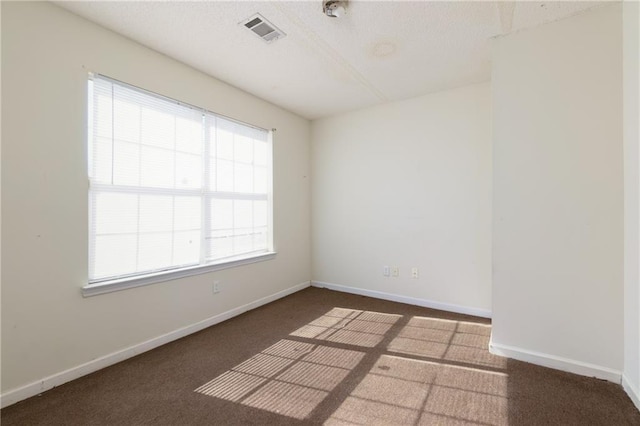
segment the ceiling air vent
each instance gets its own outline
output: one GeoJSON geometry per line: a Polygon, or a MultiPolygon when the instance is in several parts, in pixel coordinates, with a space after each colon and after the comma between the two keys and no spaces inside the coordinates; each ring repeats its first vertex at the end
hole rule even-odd
{"type": "Polygon", "coordinates": [[[259,14],[257,14],[242,22],[241,23],[247,28],[263,40],[268,43],[270,43],[282,37],[286,36],[286,34],[271,23],[267,21],[264,17],[259,14]]]}

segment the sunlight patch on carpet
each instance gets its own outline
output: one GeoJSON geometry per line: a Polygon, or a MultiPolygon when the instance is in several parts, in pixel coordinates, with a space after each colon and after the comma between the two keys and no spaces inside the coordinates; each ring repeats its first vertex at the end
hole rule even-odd
{"type": "Polygon", "coordinates": [[[490,325],[425,317],[412,317],[393,340],[388,344],[387,348],[390,352],[466,363],[495,368],[506,368],[506,359],[492,354],[487,351],[491,330],[490,325]]]}
{"type": "Polygon", "coordinates": [[[332,390],[340,384],[353,368],[357,366],[364,356],[363,352],[336,348],[284,339],[196,389],[195,392],[298,419],[304,419],[323,401],[332,390]]]}
{"type": "Polygon", "coordinates": [[[326,421],[326,425],[451,424],[490,425],[507,417],[507,374],[491,370],[507,367],[504,358],[491,355],[487,350],[491,329],[490,325],[418,316],[405,317],[398,315],[336,307],[291,333],[289,339],[283,339],[196,389],[198,393],[300,420],[314,418],[314,410],[326,400],[335,411],[326,421]],[[345,395],[337,403],[329,398],[359,365],[363,369],[357,383],[351,382],[345,395]],[[467,365],[451,365],[450,360],[467,365]]]}
{"type": "Polygon", "coordinates": [[[339,308],[334,308],[324,315],[290,334],[293,336],[371,348],[376,346],[383,340],[385,335],[402,316],[401,315],[339,308]]]}
{"type": "Polygon", "coordinates": [[[373,425],[396,424],[426,424],[496,425],[507,418],[508,401],[507,397],[508,375],[502,372],[488,371],[477,368],[457,366],[435,362],[410,359],[398,356],[382,355],[351,393],[325,423],[325,425],[345,425],[350,424],[373,425]]]}

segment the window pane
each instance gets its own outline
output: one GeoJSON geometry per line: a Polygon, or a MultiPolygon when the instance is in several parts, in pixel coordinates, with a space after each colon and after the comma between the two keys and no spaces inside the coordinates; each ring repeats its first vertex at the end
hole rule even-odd
{"type": "Polygon", "coordinates": [[[171,232],[163,232],[161,233],[141,234],[138,236],[139,240],[138,255],[138,271],[143,272],[166,268],[171,266],[173,235],[171,232]]]}
{"type": "Polygon", "coordinates": [[[213,260],[230,256],[234,254],[233,247],[233,230],[220,230],[212,231],[209,239],[208,240],[208,250],[209,254],[208,259],[213,260]]]}
{"type": "Polygon", "coordinates": [[[171,115],[148,107],[142,109],[140,118],[142,123],[142,138],[141,143],[159,148],[174,149],[175,133],[175,118],[171,115]]]}
{"type": "Polygon", "coordinates": [[[267,232],[268,230],[266,226],[264,227],[254,229],[254,250],[258,250],[267,249],[267,232]]]}
{"type": "Polygon", "coordinates": [[[138,194],[116,193],[110,193],[106,192],[93,195],[94,202],[92,203],[94,231],[96,235],[131,233],[136,233],[138,230],[138,194]]]}
{"type": "Polygon", "coordinates": [[[95,237],[95,244],[92,268],[93,273],[89,276],[98,278],[103,277],[116,276],[131,273],[136,271],[137,244],[137,234],[126,234],[124,235],[105,235],[95,237]]]}
{"type": "Polygon", "coordinates": [[[202,164],[201,157],[198,155],[180,153],[176,153],[176,178],[175,187],[178,188],[194,188],[192,189],[200,188],[202,184],[202,164]]]}
{"type": "Polygon", "coordinates": [[[141,186],[165,188],[172,188],[174,184],[174,155],[172,151],[144,146],[142,146],[141,151],[140,174],[140,182],[141,186]]]}
{"type": "Polygon", "coordinates": [[[146,273],[221,259],[266,248],[269,241],[270,205],[266,196],[270,180],[270,143],[267,132],[102,77],[94,77],[90,85],[88,142],[90,190],[90,280],[99,280],[146,273]]]}
{"type": "Polygon", "coordinates": [[[208,191],[217,191],[217,162],[215,157],[209,157],[208,172],[208,191]]]}
{"type": "Polygon", "coordinates": [[[240,163],[235,163],[234,168],[234,192],[243,193],[251,193],[253,190],[253,166],[240,163]]]}
{"type": "Polygon", "coordinates": [[[216,117],[207,114],[204,118],[207,128],[209,144],[206,148],[210,156],[215,157],[217,156],[217,131],[216,124],[217,122],[216,117]]]}
{"type": "Polygon", "coordinates": [[[234,210],[234,214],[233,216],[234,220],[233,224],[235,228],[251,228],[253,225],[253,202],[249,200],[235,200],[233,206],[234,210]]]}
{"type": "Polygon", "coordinates": [[[184,231],[174,233],[173,260],[173,265],[189,265],[198,264],[200,259],[200,231],[184,231]]]}
{"type": "Polygon", "coordinates": [[[94,83],[94,88],[95,92],[94,97],[94,119],[93,128],[94,136],[99,137],[103,137],[111,139],[113,136],[113,112],[112,108],[113,106],[110,88],[102,87],[94,83]]]}
{"type": "Polygon", "coordinates": [[[232,229],[233,227],[233,200],[221,199],[212,199],[210,205],[211,225],[211,229],[215,230],[232,229]]]}
{"type": "Polygon", "coordinates": [[[254,187],[253,192],[257,194],[266,194],[268,191],[268,182],[267,167],[254,167],[254,187]]]}
{"type": "Polygon", "coordinates": [[[251,228],[236,228],[234,238],[234,248],[235,254],[239,254],[246,253],[253,251],[253,237],[251,228]]]}
{"type": "Polygon", "coordinates": [[[173,228],[173,197],[169,196],[147,195],[140,195],[140,215],[139,220],[141,233],[158,232],[171,232],[173,228]]]}
{"type": "Polygon", "coordinates": [[[234,161],[239,162],[250,164],[253,162],[253,140],[245,136],[240,135],[235,137],[234,154],[234,161]]]}
{"type": "Polygon", "coordinates": [[[254,144],[254,164],[263,166],[267,166],[267,142],[255,141],[254,144]]]}
{"type": "Polygon", "coordinates": [[[90,163],[92,166],[90,174],[96,182],[105,183],[111,183],[112,177],[113,149],[112,139],[110,139],[99,137],[95,137],[95,141],[93,147],[93,158],[90,163]]]}
{"type": "Polygon", "coordinates": [[[253,227],[266,227],[268,219],[268,210],[267,200],[253,201],[253,227]]]}
{"type": "Polygon", "coordinates": [[[200,197],[193,196],[191,197],[175,197],[174,204],[174,229],[180,231],[195,230],[199,230],[201,226],[201,201],[200,197]]]}
{"type": "Polygon", "coordinates": [[[199,155],[202,151],[202,122],[200,114],[195,114],[195,116],[191,119],[183,117],[178,117],[176,120],[176,144],[175,148],[177,151],[199,155]]]}
{"type": "Polygon", "coordinates": [[[217,164],[216,175],[217,191],[230,192],[234,191],[234,181],[233,164],[231,161],[219,160],[218,159],[217,164]]]}
{"type": "Polygon", "coordinates": [[[127,142],[139,143],[140,139],[140,108],[139,106],[123,100],[116,98],[113,103],[113,119],[114,139],[127,142]]]}
{"type": "Polygon", "coordinates": [[[135,186],[139,185],[140,179],[139,175],[140,157],[140,146],[136,144],[125,142],[115,141],[114,144],[113,163],[112,167],[113,171],[113,183],[117,185],[126,185],[135,186]]]}
{"type": "Polygon", "coordinates": [[[217,132],[216,143],[217,148],[216,155],[219,159],[234,160],[234,138],[233,133],[229,130],[223,128],[219,128],[217,132]]]}

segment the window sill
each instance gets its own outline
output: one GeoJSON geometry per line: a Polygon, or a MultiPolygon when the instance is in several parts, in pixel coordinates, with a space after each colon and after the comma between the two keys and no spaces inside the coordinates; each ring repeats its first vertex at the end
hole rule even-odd
{"type": "Polygon", "coordinates": [[[108,281],[87,285],[82,288],[82,296],[88,297],[153,284],[211,272],[274,259],[276,256],[276,252],[268,252],[255,255],[227,260],[223,262],[197,266],[167,271],[108,281]]]}

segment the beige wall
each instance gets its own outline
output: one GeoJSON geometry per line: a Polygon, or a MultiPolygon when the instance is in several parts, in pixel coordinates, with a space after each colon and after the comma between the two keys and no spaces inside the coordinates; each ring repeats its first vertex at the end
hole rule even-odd
{"type": "Polygon", "coordinates": [[[309,122],[97,26],[48,3],[2,3],[2,393],[8,391],[197,322],[309,281],[310,259],[309,122]],[[89,70],[256,125],[277,130],[274,142],[274,194],[276,259],[233,269],[83,299],[80,289],[87,281],[87,180],[85,163],[86,91],[89,70]],[[212,280],[220,280],[222,292],[212,295],[212,280]]]}
{"type": "Polygon", "coordinates": [[[557,367],[570,367],[579,372],[619,381],[623,363],[623,213],[621,4],[596,9],[571,18],[497,39],[494,46],[492,81],[494,143],[493,148],[493,344],[511,356],[557,367]]]}
{"type": "Polygon", "coordinates": [[[640,237],[640,211],[639,207],[640,185],[640,156],[639,143],[640,136],[639,109],[640,91],[639,77],[640,73],[640,2],[625,2],[623,6],[623,23],[624,27],[623,50],[624,102],[624,134],[625,222],[625,272],[624,307],[625,317],[623,385],[640,410],[640,237]]]}
{"type": "Polygon", "coordinates": [[[491,173],[490,84],[484,83],[383,105],[316,121],[312,125],[312,224],[313,281],[346,287],[352,291],[420,304],[424,302],[448,309],[491,315],[491,173]],[[383,265],[399,266],[399,277],[383,277],[383,265]],[[411,279],[411,267],[419,267],[419,279],[411,279]]]}
{"type": "Polygon", "coordinates": [[[629,393],[638,400],[640,377],[638,258],[638,4],[625,2],[624,179],[622,163],[622,6],[609,6],[495,41],[493,81],[314,121],[312,148],[309,122],[46,3],[2,3],[2,259],[2,394],[13,390],[289,289],[310,279],[383,296],[399,296],[410,302],[432,302],[441,306],[494,315],[493,343],[535,361],[556,360],[578,363],[609,374],[623,371],[629,393]],[[84,299],[79,292],[87,277],[87,184],[85,168],[86,80],[90,70],[260,126],[278,129],[274,145],[275,225],[277,256],[276,260],[84,299]],[[382,277],[382,265],[399,266],[400,277],[382,277]],[[222,293],[212,295],[212,280],[220,280],[222,293]],[[310,149],[313,172],[313,203],[310,196],[310,149]],[[410,267],[420,268],[420,278],[410,279],[410,267]],[[493,105],[494,149],[492,160],[491,110],[493,105]]]}

